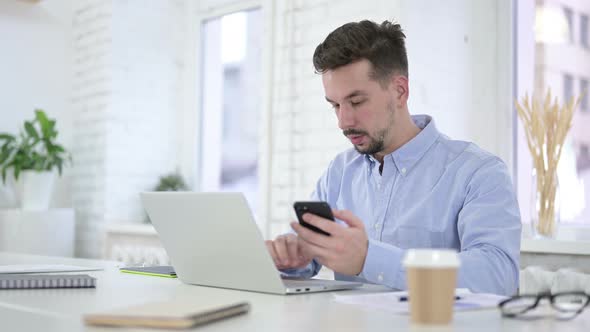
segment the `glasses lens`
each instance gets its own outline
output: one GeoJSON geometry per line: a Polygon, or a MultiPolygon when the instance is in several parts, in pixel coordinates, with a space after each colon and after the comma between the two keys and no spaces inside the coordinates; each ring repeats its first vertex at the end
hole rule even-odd
{"type": "Polygon", "coordinates": [[[512,315],[510,316],[517,315],[523,313],[535,305],[536,300],[535,296],[526,296],[522,297],[516,297],[510,300],[504,304],[501,308],[502,312],[506,315],[512,315]]]}
{"type": "Polygon", "coordinates": [[[584,294],[557,294],[554,298],[553,305],[557,310],[565,312],[574,312],[579,310],[583,308],[587,305],[588,300],[588,296],[584,294]]]}

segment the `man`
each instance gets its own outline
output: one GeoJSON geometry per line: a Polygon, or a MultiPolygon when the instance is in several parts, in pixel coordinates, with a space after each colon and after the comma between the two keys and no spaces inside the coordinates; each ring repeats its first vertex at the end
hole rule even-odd
{"type": "Polygon", "coordinates": [[[398,289],[406,289],[405,270],[401,263],[406,248],[452,248],[458,251],[461,262],[458,277],[458,287],[466,287],[472,291],[511,295],[517,291],[521,224],[518,206],[507,168],[500,159],[468,142],[452,140],[440,133],[429,115],[410,116],[407,105],[409,96],[408,67],[404,33],[399,25],[386,21],[379,25],[369,20],[344,25],[336,29],[316,48],[313,59],[316,72],[321,73],[326,99],[334,108],[339,128],[355,147],[336,156],[318,182],[313,198],[330,203],[339,222],[335,223],[308,213],[304,217],[305,221],[331,234],[326,236],[291,222],[295,234],[286,234],[266,243],[276,265],[282,272],[292,276],[313,277],[323,264],[334,271],[336,279],[368,281],[398,289]]]}

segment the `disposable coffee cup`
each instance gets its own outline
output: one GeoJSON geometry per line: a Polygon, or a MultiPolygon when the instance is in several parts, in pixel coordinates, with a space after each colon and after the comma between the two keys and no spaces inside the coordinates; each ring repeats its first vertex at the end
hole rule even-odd
{"type": "Polygon", "coordinates": [[[435,325],[441,325],[448,324],[452,321],[457,275],[457,271],[460,264],[459,258],[456,252],[451,250],[411,249],[406,252],[403,263],[406,269],[409,298],[411,321],[416,324],[435,325]]]}

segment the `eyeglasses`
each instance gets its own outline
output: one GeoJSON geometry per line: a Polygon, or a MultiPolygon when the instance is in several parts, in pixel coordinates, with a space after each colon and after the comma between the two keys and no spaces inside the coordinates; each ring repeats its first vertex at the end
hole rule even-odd
{"type": "Polygon", "coordinates": [[[573,318],[583,311],[590,301],[590,295],[583,292],[564,292],[554,294],[544,293],[536,295],[518,295],[505,300],[499,303],[499,307],[503,316],[511,318],[534,319],[548,316],[546,314],[538,315],[530,315],[534,309],[538,307],[540,302],[546,298],[550,303],[550,307],[556,311],[556,318],[562,320],[567,320],[573,318]]]}

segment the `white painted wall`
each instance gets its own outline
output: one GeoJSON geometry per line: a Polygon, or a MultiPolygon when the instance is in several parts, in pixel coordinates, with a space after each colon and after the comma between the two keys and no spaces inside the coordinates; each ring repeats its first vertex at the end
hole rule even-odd
{"type": "MultiPolygon", "coordinates": [[[[72,138],[72,120],[70,103],[71,89],[71,28],[73,0],[47,0],[37,3],[22,1],[6,0],[0,2],[0,95],[0,132],[16,133],[22,127],[23,121],[34,118],[34,109],[43,108],[50,117],[56,118],[59,132],[59,140],[67,148],[71,148],[72,138]]],[[[53,206],[64,207],[71,206],[70,184],[71,180],[71,170],[66,169],[63,177],[57,183],[53,206]]],[[[0,208],[9,203],[0,188],[0,208]]]]}

